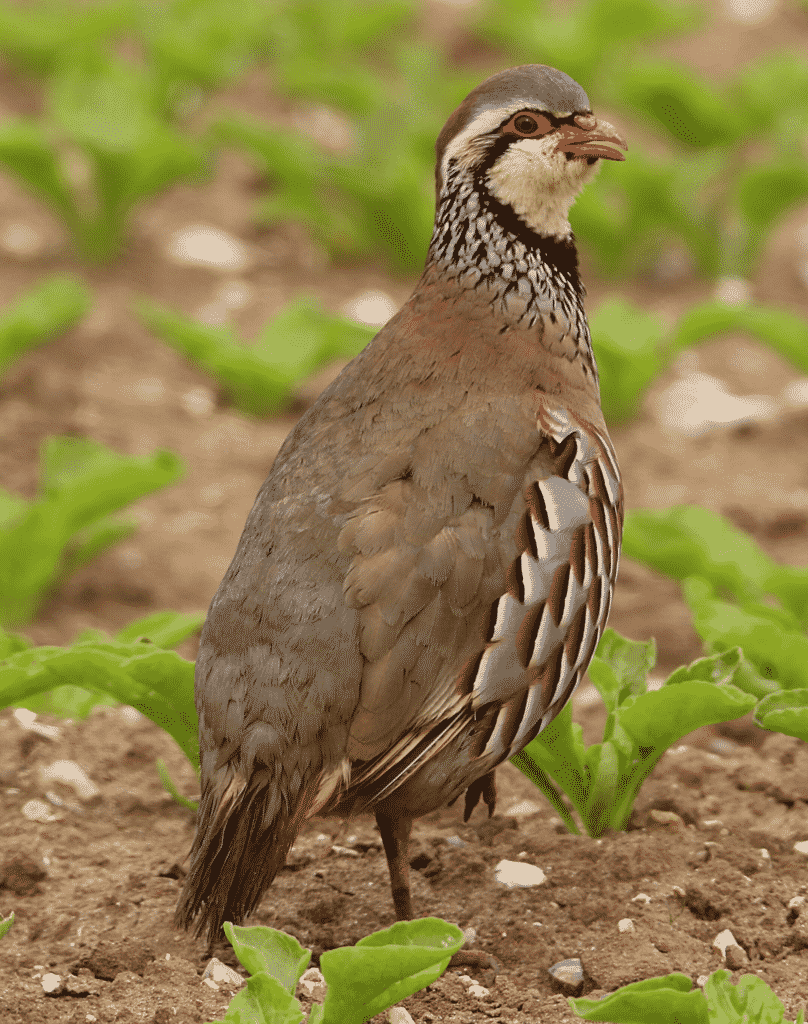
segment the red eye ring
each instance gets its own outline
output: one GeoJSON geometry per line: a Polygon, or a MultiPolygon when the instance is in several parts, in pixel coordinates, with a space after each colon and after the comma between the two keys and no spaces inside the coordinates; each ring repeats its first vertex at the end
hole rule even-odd
{"type": "Polygon", "coordinates": [[[540,137],[552,130],[553,126],[549,119],[540,114],[528,111],[522,111],[516,113],[502,129],[503,133],[528,138],[540,137]]]}

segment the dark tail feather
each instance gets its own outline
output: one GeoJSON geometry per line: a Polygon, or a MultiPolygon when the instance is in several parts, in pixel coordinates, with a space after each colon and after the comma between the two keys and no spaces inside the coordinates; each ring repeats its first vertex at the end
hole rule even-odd
{"type": "Polygon", "coordinates": [[[196,834],[190,855],[191,863],[175,913],[175,925],[187,929],[192,927],[197,937],[207,930],[209,946],[222,938],[220,929],[225,920],[239,925],[255,908],[283,865],[314,796],[304,789],[292,798],[279,792],[277,781],[266,772],[253,778],[236,793],[237,781],[230,768],[230,779],[211,784],[203,795],[199,808],[196,834]]]}

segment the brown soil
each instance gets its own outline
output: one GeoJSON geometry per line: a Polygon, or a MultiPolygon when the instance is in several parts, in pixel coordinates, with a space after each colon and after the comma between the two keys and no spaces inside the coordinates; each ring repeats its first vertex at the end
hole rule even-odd
{"type": "MultiPolygon", "coordinates": [[[[476,998],[453,972],[405,1003],[416,1022],[559,1022],[575,1019],[547,970],[562,959],[580,957],[585,970],[584,992],[595,996],[629,982],[681,969],[695,979],[725,965],[712,940],[729,928],[739,946],[729,966],[765,978],[784,1003],[789,1020],[808,1002],[808,908],[808,867],[793,843],[808,839],[808,752],[801,742],[746,727],[702,732],[665,756],[642,792],[629,831],[595,840],[567,835],[548,808],[516,814],[524,800],[542,800],[511,765],[500,770],[498,815],[464,824],[460,806],[436,812],[415,825],[413,894],[418,910],[476,929],[475,948],[494,954],[504,965],[498,977],[471,971],[490,991],[476,998]],[[524,860],[544,869],[548,881],[534,889],[506,889],[493,878],[501,859],[524,860]]],[[[256,262],[238,281],[250,286],[250,299],[233,321],[247,338],[300,288],[315,293],[332,310],[367,288],[382,288],[401,302],[413,281],[391,279],[380,264],[334,268],[294,229],[259,231],[253,227],[254,175],[240,156],[224,154],[210,183],[175,187],[139,211],[126,254],[112,266],[88,270],[71,258],[58,224],[9,180],[0,175],[0,229],[18,222],[34,225],[48,243],[36,259],[5,257],[0,268],[0,303],[4,304],[46,275],[66,268],[82,273],[96,293],[94,310],[78,328],[20,361],[0,384],[0,477],[4,486],[31,497],[36,487],[38,447],[50,433],[78,433],[134,454],[165,446],[181,454],[189,470],[183,482],[137,504],[138,533],[64,583],[24,632],[38,643],[67,643],[85,626],[114,630],[155,609],[198,610],[206,606],[227,566],[249,508],[283,437],[334,368],[304,387],[297,408],[271,422],[247,419],[218,402],[214,385],[140,328],[129,306],[141,294],[194,313],[234,281],[232,275],[177,266],[162,256],[167,232],[186,224],[207,223],[231,232],[251,244],[256,262]],[[214,399],[208,412],[198,395],[214,399]]],[[[174,931],[171,921],[193,817],[164,794],[153,765],[162,756],[184,793],[195,796],[194,774],[168,736],[126,709],[98,711],[85,722],[57,722],[59,737],[47,740],[23,729],[8,710],[0,715],[0,913],[18,918],[0,948],[0,1019],[20,1022],[207,1021],[222,1016],[231,994],[203,985],[204,944],[174,931]],[[89,804],[43,779],[39,770],[61,758],[78,762],[101,790],[89,804]],[[46,823],[27,820],[21,808],[49,792],[62,800],[46,823]],[[51,971],[69,980],[65,994],[45,996],[40,979],[51,971]]],[[[685,366],[721,376],[735,393],[778,394],[798,372],[746,337],[711,341],[656,383],[636,421],[612,432],[625,475],[628,506],[643,507],[691,500],[728,515],[784,563],[805,564],[808,535],[808,470],[797,454],[808,439],[808,410],[784,410],[772,423],[690,439],[665,436],[655,416],[655,398],[685,366]]],[[[288,930],[317,954],[392,923],[386,864],[372,820],[310,822],[253,921],[288,930]]],[[[611,624],[629,637],[656,637],[662,673],[702,653],[676,584],[624,559],[611,624]]],[[[808,314],[808,299],[798,268],[801,211],[775,232],[752,283],[754,297],[808,314]]],[[[668,318],[710,293],[708,283],[685,277],[677,282],[632,281],[623,288],[630,298],[668,318]]],[[[750,32],[720,18],[710,31],[711,52],[745,52],[750,32]]],[[[233,106],[281,109],[253,75],[226,97],[233,106]]],[[[769,46],[808,35],[805,23],[782,11],[765,31],[769,46]]],[[[590,743],[595,741],[603,710],[586,689],[575,705],[590,743]]],[[[17,110],[21,84],[7,71],[0,78],[0,105],[17,110]]],[[[584,267],[593,308],[608,290],[584,267]]],[[[704,48],[694,39],[690,55],[700,67],[704,48]]]]}

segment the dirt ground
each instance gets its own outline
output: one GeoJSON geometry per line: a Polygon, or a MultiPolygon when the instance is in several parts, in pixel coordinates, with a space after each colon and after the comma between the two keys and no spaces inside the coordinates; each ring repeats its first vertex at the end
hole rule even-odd
{"type": "MultiPolygon", "coordinates": [[[[435,812],[415,825],[413,894],[417,910],[474,929],[473,947],[496,955],[504,970],[472,973],[488,993],[469,994],[469,981],[452,972],[405,1003],[416,1022],[555,1024],[575,1019],[547,969],[565,959],[580,958],[585,972],[582,993],[596,996],[632,981],[680,970],[697,979],[724,965],[762,977],[783,1001],[789,1021],[808,1003],[808,860],[793,845],[808,838],[808,751],[803,743],[741,725],[693,735],[667,754],[641,792],[629,830],[597,840],[568,835],[530,784],[509,764],[499,771],[499,810],[490,822],[479,812],[464,826],[460,805],[435,812]],[[538,888],[507,888],[494,879],[502,859],[535,863],[548,877],[538,888]],[[727,928],[737,941],[725,962],[713,939],[727,928]]],[[[66,643],[88,625],[113,631],[155,609],[205,609],[231,558],[247,512],[284,436],[337,367],[306,383],[294,408],[272,422],[244,418],[221,403],[214,384],[145,332],[130,311],[140,294],[192,313],[218,303],[247,338],[302,288],[335,310],[368,290],[381,289],[400,304],[414,281],[392,278],[379,263],[336,268],[296,228],[256,229],[252,215],[260,184],[246,160],[224,152],[209,183],[174,187],[137,212],[127,252],[112,266],[87,269],[74,261],[58,224],[8,179],[0,175],[0,304],[4,305],[44,276],[67,268],[83,274],[97,297],[92,312],[70,333],[20,361],[0,384],[0,482],[29,497],[36,491],[38,446],[51,433],[88,435],[129,454],[172,448],[188,465],[184,481],[137,504],[138,532],[60,586],[25,633],[38,643],[66,643]],[[165,254],[170,233],[194,224],[212,225],[242,239],[251,255],[241,273],[179,265],[165,254]],[[9,227],[30,226],[41,244],[27,255],[8,246],[9,227]]],[[[192,815],[164,793],[153,764],[161,756],[186,796],[196,796],[196,778],[171,739],[129,709],[100,710],[84,722],[45,721],[58,731],[50,737],[25,729],[9,710],[0,713],[0,913],[16,912],[16,925],[2,941],[0,1019],[9,1024],[128,1021],[182,1024],[221,1018],[231,993],[204,984],[205,946],[170,925],[192,831],[192,815]],[[90,801],[46,779],[41,770],[61,758],[77,762],[100,790],[90,801]],[[50,820],[30,821],[21,811],[32,798],[48,802],[50,820]],[[41,979],[50,972],[66,981],[61,995],[44,995],[41,979]]],[[[653,387],[637,420],[611,432],[622,464],[629,508],[696,502],[730,516],[776,558],[796,565],[808,562],[808,466],[800,454],[808,441],[808,406],[792,398],[799,372],[749,338],[733,335],[688,352],[653,387]],[[770,420],[693,437],[667,434],[660,423],[667,389],[694,370],[716,375],[737,395],[768,395],[778,403],[770,420]]],[[[318,954],[393,923],[386,864],[372,819],[310,821],[252,922],[285,929],[318,954]]],[[[661,675],[702,653],[677,585],[624,559],[610,624],[627,636],[657,640],[661,675]]],[[[753,298],[807,314],[805,208],[787,219],[771,238],[751,285],[753,298]]],[[[784,4],[763,28],[738,24],[722,13],[709,33],[677,45],[677,54],[704,70],[707,51],[744,60],[775,44],[808,45],[808,22],[784,4]]],[[[669,321],[712,288],[684,272],[676,278],[650,274],[620,289],[669,321]]],[[[289,113],[257,73],[227,92],[222,102],[271,116],[289,113]]],[[[597,739],[603,711],[589,686],[575,700],[589,743],[597,739]]],[[[13,113],[27,104],[20,79],[0,68],[0,108],[13,113]]],[[[582,256],[591,309],[609,294],[582,256]]]]}

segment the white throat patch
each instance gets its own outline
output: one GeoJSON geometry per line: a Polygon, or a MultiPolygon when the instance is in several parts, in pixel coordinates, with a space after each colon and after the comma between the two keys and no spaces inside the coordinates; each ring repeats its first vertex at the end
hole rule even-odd
{"type": "Polygon", "coordinates": [[[488,175],[488,185],[493,195],[501,202],[510,206],[529,227],[540,233],[561,239],[569,236],[571,232],[568,216],[570,207],[585,184],[596,175],[600,163],[592,165],[583,160],[567,160],[563,153],[554,152],[558,140],[554,132],[545,137],[534,139],[523,139],[510,145],[508,149],[491,168],[488,175]]]}

